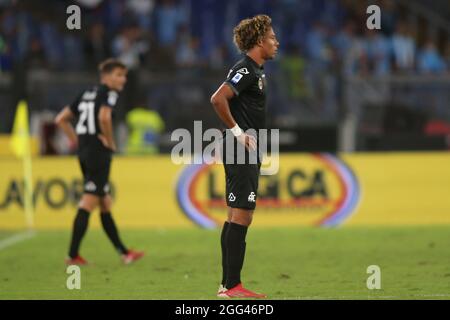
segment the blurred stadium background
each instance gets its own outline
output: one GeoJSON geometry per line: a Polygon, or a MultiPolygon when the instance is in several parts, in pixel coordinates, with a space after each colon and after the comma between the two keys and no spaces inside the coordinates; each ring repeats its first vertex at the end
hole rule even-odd
{"type": "MultiPolygon", "coordinates": [[[[254,233],[255,247],[246,270],[254,283],[268,275],[276,283],[269,291],[272,297],[449,298],[450,164],[450,3],[446,0],[256,0],[94,0],[62,1],[0,0],[0,262],[0,298],[85,297],[210,298],[194,260],[203,262],[215,271],[205,276],[214,294],[218,265],[218,236],[191,226],[213,227],[225,217],[222,169],[173,165],[170,160],[171,132],[179,127],[193,131],[194,120],[201,120],[204,129],[222,127],[208,100],[239,56],[232,42],[232,29],[240,19],[262,13],[270,15],[281,46],[278,58],[265,64],[269,88],[268,112],[269,128],[280,128],[280,173],[275,177],[263,177],[254,233]],[[57,112],[75,98],[77,94],[97,81],[96,65],[109,56],[120,58],[129,68],[129,82],[119,100],[114,120],[119,153],[114,162],[112,177],[116,202],[114,211],[126,237],[149,250],[153,262],[135,267],[141,275],[149,269],[168,279],[155,291],[151,279],[147,292],[133,291],[134,286],[142,285],[136,275],[128,297],[118,289],[109,291],[108,278],[132,277],[127,270],[105,276],[110,257],[108,245],[97,229],[86,240],[86,251],[98,258],[100,267],[89,272],[98,276],[90,291],[67,297],[64,274],[54,276],[53,270],[61,267],[81,186],[79,169],[72,149],[52,121],[57,112]],[[33,160],[34,227],[39,231],[35,238],[13,245],[16,232],[25,228],[22,163],[13,154],[10,143],[16,109],[21,98],[28,101],[33,160]],[[378,262],[393,272],[386,276],[389,285],[378,296],[365,290],[366,266],[378,262]],[[44,246],[48,255],[35,260],[45,271],[46,284],[26,278],[30,267],[23,258],[32,255],[44,246]],[[73,3],[82,7],[81,30],[66,29],[67,7],[73,3]],[[367,7],[373,3],[381,7],[381,30],[366,29],[367,7]],[[189,286],[202,292],[197,296],[188,296],[189,290],[176,289],[172,296],[164,289],[191,278],[189,286]],[[281,266],[282,261],[294,261],[283,270],[261,270],[266,254],[281,266]],[[276,238],[275,244],[283,247],[267,253],[262,243],[276,238]],[[342,224],[350,226],[337,230],[314,229],[310,226],[336,226],[342,224]],[[183,252],[183,244],[195,242],[190,257],[183,252]],[[186,259],[187,270],[177,270],[177,262],[186,259]],[[410,279],[398,280],[409,269],[410,279]],[[339,286],[328,284],[340,278],[339,286]],[[344,255],[348,264],[339,264],[344,255]]],[[[91,219],[95,230],[99,221],[91,219]]]]}
{"type": "Polygon", "coordinates": [[[161,136],[155,143],[161,152],[167,152],[171,146],[169,136],[172,129],[192,126],[193,119],[199,119],[199,111],[206,126],[219,126],[218,120],[208,102],[211,93],[238,56],[231,37],[233,27],[241,18],[264,12],[271,14],[281,45],[281,53],[277,60],[267,65],[271,90],[269,105],[270,126],[283,129],[282,151],[303,151],[447,150],[449,145],[445,135],[449,133],[450,109],[448,105],[450,88],[449,75],[450,46],[449,1],[378,1],[382,12],[381,32],[366,29],[366,9],[370,1],[279,0],[247,1],[79,1],[83,9],[81,30],[69,31],[66,27],[66,6],[77,2],[48,0],[45,6],[35,1],[1,1],[1,115],[0,132],[7,134],[11,130],[15,108],[20,97],[27,96],[31,110],[32,132],[40,141],[40,155],[69,153],[55,138],[56,133],[51,122],[52,116],[81,90],[96,80],[96,65],[104,58],[115,55],[130,67],[130,82],[116,115],[120,148],[125,153],[127,149],[127,115],[135,106],[148,107],[158,113],[162,121],[153,129],[161,136]]]}

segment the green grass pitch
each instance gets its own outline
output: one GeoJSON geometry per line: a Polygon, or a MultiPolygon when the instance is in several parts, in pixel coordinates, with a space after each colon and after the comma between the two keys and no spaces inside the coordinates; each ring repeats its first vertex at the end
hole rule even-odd
{"type": "MultiPolygon", "coordinates": [[[[450,226],[427,227],[344,227],[336,229],[296,228],[250,229],[247,238],[247,253],[242,276],[244,285],[253,290],[266,293],[270,299],[450,299],[450,226]],[[378,265],[381,269],[381,290],[369,290],[366,286],[368,265],[378,265]]],[[[221,273],[219,238],[220,230],[186,229],[148,230],[122,230],[122,237],[127,245],[133,248],[146,250],[146,256],[135,264],[123,266],[102,230],[89,230],[82,246],[82,255],[92,264],[81,268],[81,290],[67,290],[66,285],[67,275],[64,262],[70,235],[70,231],[38,231],[34,237],[0,250],[0,299],[215,299],[221,273]]],[[[0,235],[0,243],[11,236],[12,232],[2,231],[0,235]]]]}

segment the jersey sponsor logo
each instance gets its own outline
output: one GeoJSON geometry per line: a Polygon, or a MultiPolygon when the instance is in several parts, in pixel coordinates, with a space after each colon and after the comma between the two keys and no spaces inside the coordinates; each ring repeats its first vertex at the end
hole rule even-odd
{"type": "Polygon", "coordinates": [[[109,91],[108,96],[108,104],[111,106],[115,106],[116,103],[118,98],[118,94],[114,91],[109,91]]]}
{"type": "Polygon", "coordinates": [[[245,74],[249,74],[249,73],[248,69],[244,67],[245,68],[242,68],[238,70],[237,69],[237,73],[245,74]]]}
{"type": "MultiPolygon", "coordinates": [[[[360,199],[361,192],[358,180],[350,168],[339,158],[330,154],[317,154],[285,155],[280,157],[280,171],[275,175],[261,175],[259,179],[259,186],[258,191],[250,194],[248,198],[249,203],[258,200],[258,211],[263,211],[263,215],[259,216],[263,224],[270,224],[275,221],[279,221],[280,213],[289,224],[298,225],[333,226],[340,225],[350,217],[355,211],[360,199]]],[[[190,220],[205,228],[216,228],[221,224],[226,214],[225,187],[224,174],[222,166],[202,164],[187,165],[179,177],[177,185],[177,199],[180,207],[190,220]]]]}
{"type": "Polygon", "coordinates": [[[230,202],[234,202],[236,199],[235,195],[232,193],[230,193],[228,197],[228,199],[230,202]]]}
{"type": "Polygon", "coordinates": [[[231,80],[232,83],[236,84],[240,81],[243,76],[242,74],[238,73],[236,73],[234,77],[231,80]]]}

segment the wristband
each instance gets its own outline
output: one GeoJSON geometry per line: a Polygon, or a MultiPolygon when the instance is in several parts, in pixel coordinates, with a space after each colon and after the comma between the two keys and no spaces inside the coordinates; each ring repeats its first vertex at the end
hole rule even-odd
{"type": "Polygon", "coordinates": [[[233,135],[236,137],[240,136],[243,132],[241,128],[236,124],[233,128],[230,129],[233,135]]]}

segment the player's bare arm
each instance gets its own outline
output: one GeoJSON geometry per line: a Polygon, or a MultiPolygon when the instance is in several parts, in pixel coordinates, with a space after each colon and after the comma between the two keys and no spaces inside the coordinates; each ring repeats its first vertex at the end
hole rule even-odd
{"type": "MultiPolygon", "coordinates": [[[[223,83],[216,92],[212,96],[210,100],[215,110],[219,117],[229,129],[239,128],[231,113],[228,101],[233,98],[235,94],[229,86],[223,83]]],[[[238,141],[244,145],[249,150],[256,150],[256,141],[254,137],[250,135],[245,134],[242,130],[238,130],[233,132],[234,133],[238,141]]]]}
{"type": "Polygon", "coordinates": [[[73,147],[76,147],[78,144],[78,138],[73,127],[71,123],[71,120],[75,117],[68,106],[65,106],[57,116],[55,119],[55,124],[59,126],[63,131],[69,139],[70,142],[73,147]]]}
{"type": "Polygon", "coordinates": [[[114,141],[112,123],[112,112],[111,108],[104,106],[102,106],[99,111],[99,123],[101,130],[102,134],[99,134],[99,138],[105,146],[106,147],[114,151],[116,151],[116,145],[114,141]]]}

